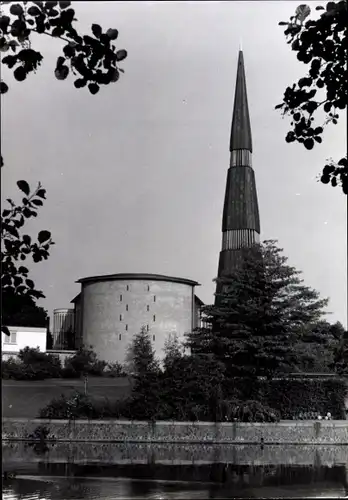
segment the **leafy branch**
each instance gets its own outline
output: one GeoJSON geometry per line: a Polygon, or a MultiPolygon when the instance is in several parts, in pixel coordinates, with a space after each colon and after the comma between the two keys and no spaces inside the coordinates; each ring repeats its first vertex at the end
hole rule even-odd
{"type": "MultiPolygon", "coordinates": [[[[125,71],[117,65],[127,57],[127,51],[123,49],[118,50],[112,42],[118,38],[118,30],[110,28],[105,33],[98,24],[92,24],[91,29],[93,36],[85,35],[81,36],[72,25],[76,21],[74,9],[70,8],[71,2],[67,1],[50,1],[44,2],[34,1],[17,3],[10,6],[9,15],[0,14],[0,52],[6,52],[10,50],[15,54],[3,57],[1,62],[11,69],[16,80],[24,81],[31,72],[36,72],[43,59],[42,54],[31,47],[31,36],[32,32],[60,39],[66,43],[63,48],[63,55],[58,56],[55,71],[55,75],[58,80],[65,80],[71,71],[77,77],[74,82],[75,88],[81,88],[87,86],[91,94],[96,94],[101,86],[118,81],[120,73],[125,71]]],[[[7,93],[9,86],[1,79],[0,93],[7,93]]]]}
{"type": "MultiPolygon", "coordinates": [[[[303,144],[306,149],[311,150],[316,143],[322,143],[322,134],[326,125],[330,123],[337,125],[339,117],[339,111],[347,108],[346,61],[346,48],[348,44],[347,27],[347,4],[345,0],[337,2],[327,2],[326,9],[320,5],[316,10],[325,10],[318,19],[305,21],[311,11],[307,5],[301,5],[297,8],[295,16],[290,17],[290,21],[286,22],[282,21],[278,24],[286,27],[284,33],[292,50],[297,53],[297,59],[305,64],[311,64],[308,74],[290,87],[286,88],[282,103],[277,105],[275,109],[281,109],[284,115],[292,115],[291,125],[293,129],[286,134],[286,141],[290,143],[296,141],[303,144]],[[314,116],[321,108],[326,114],[324,122],[316,125],[314,116]],[[322,99],[318,99],[317,92],[322,90],[325,94],[322,99]]],[[[332,161],[324,167],[321,181],[336,186],[340,183],[344,193],[348,195],[348,176],[347,159],[343,158],[336,163],[332,161]]]]}
{"type": "MultiPolygon", "coordinates": [[[[36,290],[34,282],[28,278],[29,269],[21,264],[30,254],[35,263],[48,259],[50,247],[54,244],[51,238],[51,232],[44,230],[38,232],[37,241],[33,241],[29,235],[25,234],[20,234],[20,229],[24,226],[26,218],[37,217],[38,208],[42,206],[47,191],[39,184],[31,194],[29,184],[24,179],[17,182],[18,187],[25,195],[22,199],[22,203],[18,205],[10,198],[6,200],[9,206],[2,211],[1,220],[1,237],[2,241],[1,258],[1,270],[2,292],[5,299],[7,296],[16,297],[29,297],[37,299],[45,297],[41,290],[36,290]]],[[[1,331],[6,331],[3,326],[1,331]]]]}

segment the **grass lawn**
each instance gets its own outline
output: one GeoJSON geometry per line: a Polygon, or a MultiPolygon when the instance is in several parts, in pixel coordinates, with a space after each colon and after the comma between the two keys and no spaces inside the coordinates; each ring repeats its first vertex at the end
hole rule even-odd
{"type": "MultiPolygon", "coordinates": [[[[41,381],[24,381],[2,380],[2,416],[16,418],[37,418],[40,409],[47,405],[54,398],[58,398],[63,394],[67,396],[78,390],[83,392],[84,388],[84,380],[52,379],[41,381]]],[[[88,392],[92,397],[99,398],[107,397],[111,401],[127,396],[130,392],[130,381],[126,378],[108,378],[90,377],[88,384],[88,392]]]]}

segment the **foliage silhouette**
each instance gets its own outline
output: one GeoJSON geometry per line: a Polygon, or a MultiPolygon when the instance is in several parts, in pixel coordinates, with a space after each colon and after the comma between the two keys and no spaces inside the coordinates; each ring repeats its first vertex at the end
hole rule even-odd
{"type": "MultiPolygon", "coordinates": [[[[346,80],[347,54],[346,49],[348,45],[347,24],[347,0],[341,0],[337,2],[329,1],[325,8],[321,6],[315,8],[323,11],[318,19],[304,20],[309,16],[311,11],[309,7],[301,4],[287,23],[283,21],[278,24],[286,27],[284,33],[292,50],[297,53],[297,59],[305,64],[310,66],[309,73],[294,84],[286,89],[284,95],[282,103],[277,105],[275,109],[281,109],[284,115],[290,115],[292,120],[290,125],[294,128],[287,133],[286,140],[289,143],[297,141],[310,151],[316,143],[321,143],[324,129],[330,123],[337,124],[339,119],[339,111],[346,109],[347,105],[347,84],[346,80]],[[315,117],[321,116],[319,112],[321,107],[326,114],[324,122],[315,124],[315,117]]],[[[348,167],[347,156],[336,162],[329,159],[323,169],[320,181],[325,184],[330,183],[334,187],[340,184],[344,194],[348,195],[348,167]]]]}
{"type": "MultiPolygon", "coordinates": [[[[118,50],[112,42],[118,38],[118,30],[111,28],[105,31],[97,24],[92,24],[91,29],[93,36],[79,34],[73,25],[76,20],[75,11],[71,6],[71,2],[65,1],[36,1],[19,3],[5,2],[1,3],[12,3],[7,14],[1,13],[0,22],[0,52],[13,52],[3,57],[1,62],[13,71],[14,78],[18,81],[24,81],[30,73],[37,71],[43,60],[43,55],[32,48],[34,33],[60,39],[65,42],[61,54],[57,59],[54,75],[59,80],[65,80],[70,72],[75,76],[74,85],[77,88],[87,87],[92,95],[98,93],[101,85],[107,85],[118,80],[123,69],[117,64],[127,58],[127,51],[123,49],[118,50]]],[[[10,88],[2,79],[0,92],[5,93],[10,88]]]]}

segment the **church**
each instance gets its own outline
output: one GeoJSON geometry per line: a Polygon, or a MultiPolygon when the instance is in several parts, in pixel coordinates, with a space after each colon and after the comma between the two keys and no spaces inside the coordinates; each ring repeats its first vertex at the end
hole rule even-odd
{"type": "MultiPolygon", "coordinates": [[[[73,309],[65,309],[68,320],[62,320],[63,309],[55,310],[55,314],[59,320],[54,320],[53,349],[66,349],[66,345],[71,345],[71,335],[76,349],[82,345],[92,346],[99,359],[109,362],[124,362],[133,336],[143,328],[148,332],[158,359],[163,358],[165,340],[174,334],[182,341],[185,334],[200,325],[200,310],[203,304],[195,292],[200,283],[188,279],[154,274],[123,273],[100,276],[85,277],[77,281],[81,287],[80,293],[72,300],[73,309]],[[72,317],[74,326],[67,331],[64,325],[71,324],[72,317]]],[[[260,241],[260,222],[255,177],[252,165],[252,140],[243,52],[239,50],[234,102],[229,148],[230,152],[230,163],[228,168],[222,221],[222,243],[218,266],[218,277],[228,276],[236,265],[242,247],[250,246],[260,241]]],[[[220,291],[218,283],[215,300],[217,302],[220,291]]]]}

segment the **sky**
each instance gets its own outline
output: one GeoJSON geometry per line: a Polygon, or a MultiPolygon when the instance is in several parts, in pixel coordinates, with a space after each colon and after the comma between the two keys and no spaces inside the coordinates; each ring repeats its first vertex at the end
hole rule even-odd
{"type": "MultiPolygon", "coordinates": [[[[92,23],[119,30],[117,47],[128,50],[128,57],[120,65],[125,71],[118,82],[104,87],[93,97],[87,89],[74,89],[73,78],[57,81],[52,73],[63,42],[36,34],[32,47],[43,52],[44,62],[39,71],[20,83],[16,82],[7,68],[1,70],[11,90],[1,98],[2,150],[6,166],[2,168],[2,200],[8,197],[20,200],[15,181],[25,179],[34,187],[39,180],[47,191],[47,199],[37,218],[24,227],[30,235],[46,228],[51,231],[55,244],[47,261],[29,266],[36,284],[47,296],[41,303],[51,314],[54,308],[72,307],[70,302],[80,289],[76,279],[96,275],[130,272],[158,273],[192,279],[201,283],[195,292],[206,303],[212,303],[221,242],[222,211],[229,158],[229,140],[238,52],[241,41],[244,55],[253,140],[253,165],[256,177],[261,223],[261,239],[276,239],[293,266],[302,271],[305,284],[318,290],[322,297],[330,297],[328,321],[340,321],[347,326],[347,199],[339,189],[322,184],[316,179],[328,157],[339,159],[346,153],[346,127],[343,120],[326,128],[322,143],[309,152],[298,143],[286,144],[285,137],[291,122],[273,108],[281,102],[285,88],[306,74],[306,67],[291,50],[278,23],[289,19],[297,6],[297,2],[207,2],[73,2],[80,32],[87,34],[92,23]]],[[[311,2],[312,9],[321,3],[311,2]]]]}

